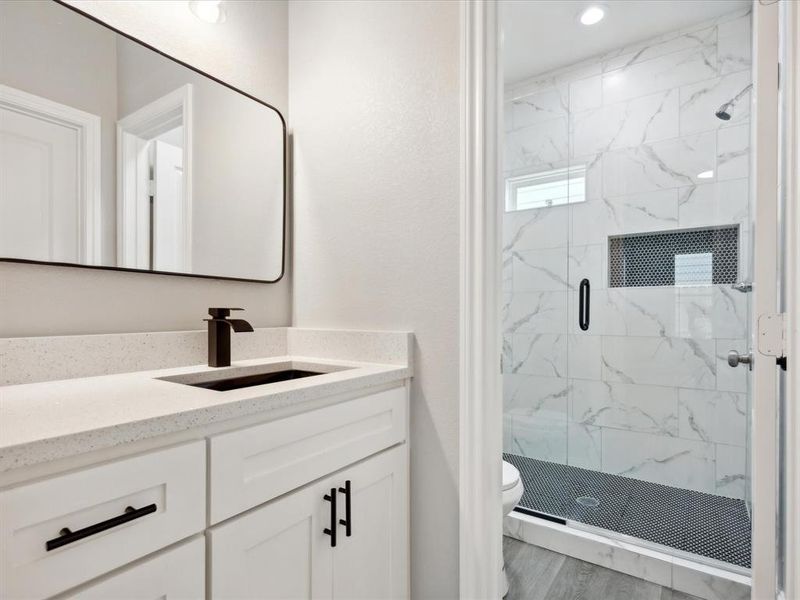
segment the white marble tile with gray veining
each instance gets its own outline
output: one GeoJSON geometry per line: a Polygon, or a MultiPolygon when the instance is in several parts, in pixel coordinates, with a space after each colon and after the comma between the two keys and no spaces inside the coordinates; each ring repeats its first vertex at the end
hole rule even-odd
{"type": "Polygon", "coordinates": [[[512,372],[516,373],[556,377],[566,377],[568,361],[567,350],[567,335],[539,333],[537,334],[519,333],[513,335],[513,359],[512,372]]]}
{"type": "Polygon", "coordinates": [[[639,233],[675,229],[678,224],[678,193],[676,189],[669,189],[593,200],[571,206],[571,236],[575,243],[607,245],[608,236],[630,233],[639,233]]]}
{"type": "MultiPolygon", "coordinates": [[[[569,285],[572,290],[577,290],[582,279],[586,278],[590,280],[592,286],[598,289],[606,287],[606,279],[605,260],[606,244],[600,243],[589,245],[573,245],[569,247],[568,268],[569,285]]],[[[580,240],[572,239],[574,244],[580,240]]]]}
{"type": "Polygon", "coordinates": [[[502,268],[501,272],[502,282],[502,292],[509,293],[513,291],[513,252],[509,250],[502,252],[502,268]]]}
{"type": "Polygon", "coordinates": [[[720,495],[740,499],[745,499],[747,474],[746,457],[746,447],[716,444],[716,493],[720,495]]]}
{"type": "Polygon", "coordinates": [[[600,381],[570,380],[570,421],[589,425],[615,428],[676,437],[679,431],[678,410],[678,388],[663,386],[650,386],[600,381]]]}
{"type": "Polygon", "coordinates": [[[670,32],[644,42],[629,45],[606,53],[600,58],[604,73],[641,63],[676,52],[691,50],[701,50],[716,43],[716,31],[715,26],[709,26],[698,30],[670,32]]]}
{"type": "Polygon", "coordinates": [[[516,173],[522,170],[544,170],[549,169],[568,158],[568,119],[563,118],[544,121],[528,127],[513,130],[505,136],[506,142],[505,146],[504,171],[512,173],[516,173]]]}
{"type": "Polygon", "coordinates": [[[699,47],[672,53],[605,73],[602,77],[603,100],[604,104],[610,104],[706,80],[717,76],[716,44],[707,44],[699,47]]]}
{"type": "Polygon", "coordinates": [[[569,396],[569,383],[567,379],[563,378],[515,374],[510,374],[503,377],[503,405],[505,414],[543,417],[559,420],[567,420],[569,396]]]}
{"type": "Polygon", "coordinates": [[[565,247],[536,250],[526,250],[514,251],[512,256],[514,292],[539,291],[565,291],[569,288],[568,275],[568,251],[565,247]]]}
{"type": "Polygon", "coordinates": [[[714,389],[716,382],[715,340],[702,340],[662,337],[629,337],[607,336],[602,339],[603,380],[627,383],[684,387],[703,389],[714,389]]]}
{"type": "Polygon", "coordinates": [[[615,474],[707,493],[714,493],[716,488],[715,479],[715,451],[713,444],[699,441],[616,429],[603,428],[602,435],[603,471],[615,474]]]}
{"type": "Polygon", "coordinates": [[[510,299],[503,323],[504,333],[509,334],[526,332],[533,333],[551,333],[560,334],[565,332],[567,328],[567,291],[561,292],[515,292],[510,299]]]}
{"type": "Polygon", "coordinates": [[[741,224],[744,228],[749,218],[749,180],[745,178],[713,183],[706,183],[684,187],[678,190],[678,223],[681,228],[692,228],[722,225],[741,224]]]}
{"type": "Polygon", "coordinates": [[[568,354],[569,360],[567,373],[570,378],[592,380],[601,380],[602,374],[601,337],[580,333],[568,336],[568,354]]]}
{"type": "Polygon", "coordinates": [[[573,113],[584,110],[595,108],[600,106],[602,102],[602,81],[599,74],[594,76],[573,81],[569,85],[569,110],[573,113]]]}
{"type": "Polygon", "coordinates": [[[546,121],[568,117],[568,94],[567,87],[563,85],[512,100],[512,121],[514,130],[523,128],[546,121]]]}
{"type": "Polygon", "coordinates": [[[570,123],[571,145],[570,150],[571,156],[578,156],[649,143],[678,136],[679,127],[678,116],[678,90],[668,90],[659,93],[593,109],[572,113],[570,123]]]}
{"type": "Polygon", "coordinates": [[[717,134],[717,166],[716,177],[718,181],[749,177],[750,153],[750,125],[746,123],[738,126],[720,128],[717,134]]]}
{"type": "Polygon", "coordinates": [[[694,185],[703,181],[697,175],[716,168],[716,138],[714,132],[703,133],[606,153],[603,157],[603,191],[606,198],[616,196],[694,185]]]}
{"type": "Polygon", "coordinates": [[[504,417],[504,451],[541,460],[562,463],[567,463],[567,420],[538,415],[531,416],[516,414],[511,415],[507,414],[504,417]]]}
{"type": "Polygon", "coordinates": [[[747,442],[747,398],[745,394],[714,390],[679,389],[679,435],[683,438],[741,446],[745,446],[747,442]]]}
{"type": "Polygon", "coordinates": [[[723,285],[691,286],[678,288],[677,312],[678,316],[678,336],[685,338],[703,339],[722,338],[734,338],[745,337],[747,330],[747,317],[748,299],[747,295],[732,289],[727,283],[723,285]]]}
{"type": "Polygon", "coordinates": [[[544,209],[535,209],[520,211],[510,211],[503,214],[503,252],[520,251],[547,248],[567,247],[569,238],[569,206],[560,206],[544,209]]]}
{"type": "Polygon", "coordinates": [[[718,67],[721,74],[726,74],[739,71],[750,70],[752,65],[751,36],[751,15],[747,14],[722,23],[717,26],[718,62],[718,67]]]}
{"type": "Polygon", "coordinates": [[[567,429],[568,442],[567,455],[567,464],[573,466],[587,469],[602,470],[602,429],[598,427],[583,423],[569,422],[567,429]]]}
{"type": "Polygon", "coordinates": [[[751,600],[751,590],[748,577],[736,574],[709,566],[699,565],[694,561],[690,561],[674,557],[672,568],[672,587],[685,593],[707,600],[751,600]]]}
{"type": "Polygon", "coordinates": [[[590,330],[595,330],[597,334],[619,336],[673,337],[676,331],[675,314],[675,307],[678,297],[676,289],[672,287],[629,287],[598,290],[592,296],[593,325],[590,330]]]}
{"type": "Polygon", "coordinates": [[[745,91],[752,82],[750,71],[743,71],[686,85],[680,88],[680,134],[685,135],[728,127],[732,125],[747,122],[750,116],[750,93],[745,91]],[[733,108],[729,110],[731,117],[729,121],[720,120],[714,115],[721,105],[735,98],[740,95],[733,108]]]}

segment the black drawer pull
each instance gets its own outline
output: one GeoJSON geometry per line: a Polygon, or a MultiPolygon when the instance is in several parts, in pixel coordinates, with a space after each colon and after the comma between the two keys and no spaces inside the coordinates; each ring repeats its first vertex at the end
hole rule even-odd
{"type": "Polygon", "coordinates": [[[345,519],[340,519],[338,524],[344,525],[347,537],[351,537],[351,481],[346,479],[345,486],[339,488],[339,492],[345,494],[345,519]]]}
{"type": "Polygon", "coordinates": [[[331,502],[330,527],[323,530],[324,534],[329,535],[331,539],[330,544],[331,547],[336,547],[337,531],[336,502],[336,497],[337,489],[334,487],[330,489],[330,493],[324,496],[324,500],[331,502]]]}
{"type": "Polygon", "coordinates": [[[578,312],[579,322],[579,326],[581,330],[585,331],[589,329],[590,319],[590,284],[589,280],[584,278],[580,283],[579,290],[579,307],[578,312]]]}
{"type": "Polygon", "coordinates": [[[101,522],[73,532],[68,528],[61,529],[59,537],[46,541],[46,550],[50,551],[115,527],[142,517],[149,514],[156,512],[158,506],[154,503],[138,509],[127,506],[123,514],[101,522]]]}

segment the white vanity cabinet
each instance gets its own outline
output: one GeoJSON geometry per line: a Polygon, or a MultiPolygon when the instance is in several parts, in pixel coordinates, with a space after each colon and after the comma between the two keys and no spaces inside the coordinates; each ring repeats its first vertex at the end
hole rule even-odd
{"type": "Polygon", "coordinates": [[[204,530],[206,522],[205,498],[206,476],[205,443],[197,441],[55,476],[0,492],[0,599],[42,599],[67,590],[204,530]]]}
{"type": "Polygon", "coordinates": [[[409,593],[408,388],[404,384],[322,401],[306,411],[263,422],[257,414],[238,420],[232,430],[224,422],[212,428],[183,431],[184,442],[161,440],[145,451],[113,457],[102,454],[82,468],[62,472],[55,467],[0,491],[0,599],[43,600],[56,596],[89,600],[137,599],[198,600],[267,598],[350,599],[407,598],[409,593]]]}
{"type": "Polygon", "coordinates": [[[406,445],[400,445],[376,455],[211,529],[208,534],[210,565],[210,596],[216,600],[253,597],[280,599],[308,598],[375,599],[408,597],[408,466],[406,445]]]}

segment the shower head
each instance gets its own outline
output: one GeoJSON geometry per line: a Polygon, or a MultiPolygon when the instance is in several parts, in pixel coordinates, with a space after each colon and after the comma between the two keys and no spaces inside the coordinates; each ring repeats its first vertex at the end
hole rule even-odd
{"type": "Polygon", "coordinates": [[[732,118],[732,111],[737,102],[752,88],[752,84],[749,84],[737,94],[735,97],[721,105],[714,115],[721,120],[728,121],[732,118]]]}
{"type": "Polygon", "coordinates": [[[722,105],[719,108],[715,113],[716,117],[724,121],[727,121],[731,119],[731,115],[729,111],[732,108],[733,102],[727,102],[722,105]]]}

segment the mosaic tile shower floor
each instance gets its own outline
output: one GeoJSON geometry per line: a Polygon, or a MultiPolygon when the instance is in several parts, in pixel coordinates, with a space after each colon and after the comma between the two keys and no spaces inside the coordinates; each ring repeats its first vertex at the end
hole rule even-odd
{"type": "Polygon", "coordinates": [[[583,523],[739,566],[749,568],[751,563],[751,523],[744,501],[619,476],[505,453],[503,458],[519,469],[525,490],[519,506],[537,512],[583,523]],[[583,500],[584,504],[578,503],[577,498],[597,499],[600,504],[593,506],[591,500],[583,500]]]}

